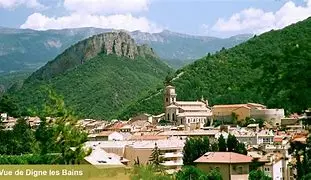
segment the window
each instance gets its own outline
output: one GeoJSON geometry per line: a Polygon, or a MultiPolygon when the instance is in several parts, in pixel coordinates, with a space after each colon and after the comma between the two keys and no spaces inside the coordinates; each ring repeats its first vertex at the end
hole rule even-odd
{"type": "Polygon", "coordinates": [[[173,112],[172,116],[172,120],[175,121],[175,114],[173,112]]]}
{"type": "Polygon", "coordinates": [[[170,120],[170,117],[168,112],[167,116],[167,120],[170,120]]]}
{"type": "Polygon", "coordinates": [[[241,174],[243,173],[243,167],[241,166],[239,167],[238,168],[238,173],[241,174]]]}
{"type": "Polygon", "coordinates": [[[166,98],[166,102],[168,102],[168,98],[166,98]]]}

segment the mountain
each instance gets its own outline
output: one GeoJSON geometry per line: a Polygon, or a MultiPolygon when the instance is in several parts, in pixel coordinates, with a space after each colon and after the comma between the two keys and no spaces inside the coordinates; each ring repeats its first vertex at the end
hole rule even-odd
{"type": "MultiPolygon", "coordinates": [[[[210,105],[221,104],[227,104],[253,102],[262,103],[271,108],[284,108],[288,112],[299,112],[311,106],[311,35],[311,17],[306,20],[292,25],[280,30],[274,30],[252,38],[246,42],[230,49],[224,49],[215,54],[206,56],[179,70],[167,81],[176,87],[177,98],[181,100],[192,100],[199,99],[203,96],[209,100],[210,105]]],[[[162,112],[163,108],[163,89],[157,89],[126,108],[119,115],[120,118],[126,118],[139,113],[144,112],[155,114],[162,112]]]]}
{"type": "Polygon", "coordinates": [[[51,60],[73,44],[92,35],[110,31],[110,30],[92,28],[70,29],[65,29],[60,31],[56,30],[38,31],[27,29],[0,28],[0,73],[6,73],[8,72],[33,70],[38,68],[42,66],[47,62],[51,60]]]}
{"type": "Polygon", "coordinates": [[[164,79],[172,70],[156,56],[152,49],[145,45],[137,45],[134,40],[126,32],[110,32],[93,36],[77,43],[64,51],[64,52],[32,74],[25,80],[21,88],[13,87],[10,89],[9,94],[16,99],[19,107],[25,112],[28,108],[35,112],[42,112],[42,106],[47,99],[46,87],[55,90],[57,94],[63,96],[65,103],[76,112],[81,117],[111,119],[120,110],[149,90],[162,83],[164,79]]]}
{"type": "MultiPolygon", "coordinates": [[[[55,58],[59,54],[72,45],[83,39],[87,38],[94,35],[107,32],[116,31],[111,29],[89,28],[66,29],[58,30],[37,31],[29,29],[0,28],[0,73],[6,73],[14,71],[34,70],[42,66],[47,62],[55,58]]],[[[221,49],[223,47],[228,48],[236,45],[250,38],[252,35],[240,36],[243,38],[231,38],[223,39],[211,37],[197,36],[193,36],[166,31],[151,34],[138,31],[128,32],[135,40],[138,44],[147,44],[153,48],[154,50],[161,58],[166,60],[172,67],[177,68],[207,54],[209,52],[211,53],[221,49]]]]}

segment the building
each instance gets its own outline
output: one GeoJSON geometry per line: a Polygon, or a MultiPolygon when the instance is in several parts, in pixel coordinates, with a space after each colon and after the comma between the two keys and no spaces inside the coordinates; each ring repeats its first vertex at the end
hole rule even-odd
{"type": "Polygon", "coordinates": [[[274,140],[274,136],[275,136],[273,132],[274,131],[263,130],[261,131],[257,133],[256,134],[257,138],[257,142],[258,146],[260,144],[273,144],[274,140]]]}
{"type": "Polygon", "coordinates": [[[6,113],[0,113],[0,120],[7,120],[8,118],[8,114],[6,113]]]}
{"type": "Polygon", "coordinates": [[[128,165],[129,160],[126,159],[121,156],[117,155],[113,153],[108,153],[102,149],[98,147],[93,147],[92,150],[91,154],[85,157],[84,159],[87,164],[89,164],[97,166],[117,167],[124,167],[128,165]]]}
{"type": "Polygon", "coordinates": [[[157,146],[160,151],[160,153],[164,160],[162,164],[166,170],[170,173],[175,172],[181,168],[183,164],[182,157],[183,157],[182,152],[184,146],[185,140],[175,139],[168,140],[164,139],[160,140],[156,140],[132,141],[133,140],[127,141],[89,141],[85,143],[86,147],[99,148],[103,150],[107,153],[112,153],[124,158],[128,160],[128,165],[131,166],[138,162],[143,165],[147,164],[149,162],[153,149],[157,146]]]}
{"type": "Polygon", "coordinates": [[[263,167],[262,168],[264,172],[268,175],[274,180],[283,180],[284,178],[284,174],[286,169],[283,167],[284,163],[283,162],[283,158],[281,154],[275,153],[269,153],[265,155],[265,158],[270,162],[265,163],[263,167]]]}
{"type": "Polygon", "coordinates": [[[253,103],[248,103],[246,104],[242,104],[220,105],[214,105],[212,108],[213,118],[219,120],[225,121],[229,121],[236,117],[238,121],[242,121],[246,119],[247,118],[262,119],[266,121],[270,124],[274,126],[280,126],[281,124],[281,119],[285,117],[284,109],[267,109],[267,107],[261,104],[253,103]]]}
{"type": "Polygon", "coordinates": [[[130,139],[132,135],[130,133],[124,132],[114,132],[108,135],[108,141],[124,141],[130,139]]]}
{"type": "Polygon", "coordinates": [[[178,101],[176,100],[177,96],[175,89],[175,87],[171,86],[167,86],[165,90],[164,99],[165,115],[165,119],[171,122],[172,124],[177,125],[184,125],[186,130],[187,129],[198,129],[202,127],[206,124],[211,124],[212,122],[211,121],[212,113],[209,107],[208,106],[208,101],[204,101],[203,97],[200,101],[178,101]]]}
{"type": "Polygon", "coordinates": [[[195,162],[197,167],[202,170],[208,173],[210,171],[214,169],[215,169],[219,170],[222,176],[223,180],[247,180],[248,178],[249,170],[249,166],[252,161],[253,158],[248,156],[232,152],[208,152],[196,160],[193,162],[195,162]]]}
{"type": "Polygon", "coordinates": [[[245,104],[233,104],[231,105],[215,105],[212,107],[213,119],[215,119],[223,121],[230,121],[233,119],[233,115],[235,115],[238,121],[241,121],[251,116],[250,113],[250,107],[249,107],[245,104]]]}
{"type": "Polygon", "coordinates": [[[274,109],[258,108],[255,108],[251,109],[251,117],[257,119],[262,119],[269,123],[270,124],[275,127],[277,127],[281,125],[281,119],[285,117],[285,114],[284,109],[274,109]]]}

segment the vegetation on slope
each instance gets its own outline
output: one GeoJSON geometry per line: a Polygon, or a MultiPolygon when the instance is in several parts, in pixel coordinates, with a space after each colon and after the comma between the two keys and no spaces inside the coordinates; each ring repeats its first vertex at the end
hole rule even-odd
{"type": "MultiPolygon", "coordinates": [[[[177,99],[182,100],[193,100],[200,99],[202,95],[209,100],[210,104],[225,104],[255,102],[262,103],[271,108],[284,108],[289,112],[299,112],[311,106],[311,98],[310,94],[311,90],[311,33],[311,18],[277,31],[271,31],[255,37],[244,43],[228,50],[224,49],[213,55],[209,55],[177,71],[174,76],[182,74],[179,78],[171,79],[170,83],[176,87],[177,99]]],[[[143,112],[156,113],[162,112],[163,108],[163,93],[155,89],[152,93],[129,106],[120,113],[120,117],[129,116],[143,112]]]]}
{"type": "Polygon", "coordinates": [[[14,85],[15,86],[21,86],[23,82],[31,73],[32,72],[24,71],[22,72],[17,72],[5,74],[0,74],[0,96],[8,89],[14,85]]]}
{"type": "Polygon", "coordinates": [[[65,103],[74,110],[80,117],[95,118],[114,118],[116,113],[142,94],[149,89],[153,88],[162,82],[164,77],[172,70],[159,60],[152,58],[144,58],[138,57],[135,59],[131,59],[124,57],[118,57],[115,55],[109,55],[101,54],[83,64],[67,71],[63,74],[47,80],[27,80],[22,89],[17,92],[11,92],[18,100],[19,107],[23,107],[25,112],[29,108],[36,112],[40,112],[43,103],[47,97],[45,91],[40,87],[48,87],[53,89],[64,98],[65,103]]]}

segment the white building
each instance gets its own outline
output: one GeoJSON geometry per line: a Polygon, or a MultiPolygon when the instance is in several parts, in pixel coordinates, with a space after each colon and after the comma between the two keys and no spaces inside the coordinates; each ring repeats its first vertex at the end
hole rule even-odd
{"type": "Polygon", "coordinates": [[[108,141],[124,141],[129,139],[132,135],[130,133],[118,132],[114,132],[108,135],[108,141]]]}
{"type": "Polygon", "coordinates": [[[273,180],[283,180],[283,171],[285,170],[283,166],[284,163],[283,162],[282,158],[277,156],[277,154],[270,153],[266,156],[269,162],[264,165],[263,169],[265,173],[271,177],[272,177],[273,180]]]}
{"type": "Polygon", "coordinates": [[[121,156],[117,155],[113,153],[108,153],[104,150],[99,147],[93,147],[92,150],[91,154],[85,157],[84,160],[88,163],[92,165],[108,166],[113,167],[123,167],[127,165],[128,165],[129,160],[126,159],[121,156]]]}
{"type": "Polygon", "coordinates": [[[167,86],[165,90],[164,98],[165,114],[165,119],[171,122],[176,125],[184,125],[186,129],[197,129],[201,128],[207,123],[212,123],[211,120],[212,114],[211,110],[208,106],[208,101],[204,101],[202,97],[202,101],[177,101],[176,99],[177,95],[175,89],[175,87],[171,86],[167,86]]]}
{"type": "Polygon", "coordinates": [[[285,117],[285,114],[284,109],[266,109],[265,107],[263,108],[252,108],[251,111],[251,117],[257,119],[262,119],[266,121],[270,124],[274,126],[274,127],[279,126],[281,126],[281,119],[285,117]]]}
{"type": "Polygon", "coordinates": [[[1,113],[0,115],[0,119],[7,120],[8,118],[8,114],[6,113],[1,113]]]}

